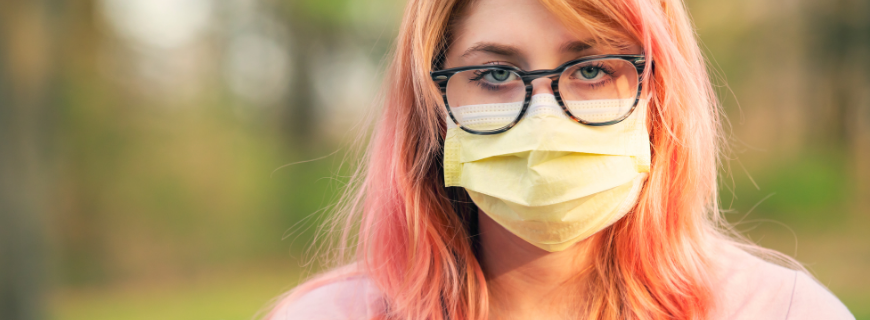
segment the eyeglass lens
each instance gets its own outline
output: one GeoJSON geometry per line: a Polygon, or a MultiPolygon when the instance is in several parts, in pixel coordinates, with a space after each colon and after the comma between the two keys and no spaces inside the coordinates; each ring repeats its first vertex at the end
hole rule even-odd
{"type": "MultiPolygon", "coordinates": [[[[572,116],[587,123],[604,123],[620,119],[630,112],[634,104],[638,86],[638,74],[635,66],[628,61],[620,59],[601,59],[573,65],[562,72],[558,81],[558,88],[564,105],[572,116]]],[[[456,73],[448,80],[446,94],[450,110],[459,125],[467,129],[484,132],[498,130],[508,126],[519,118],[526,96],[525,84],[517,72],[495,69],[477,69],[456,73]]]]}

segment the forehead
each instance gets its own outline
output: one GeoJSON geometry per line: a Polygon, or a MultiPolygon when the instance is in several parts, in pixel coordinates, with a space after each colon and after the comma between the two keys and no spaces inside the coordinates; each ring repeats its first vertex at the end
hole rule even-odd
{"type": "Polygon", "coordinates": [[[552,40],[568,40],[587,37],[592,35],[585,30],[577,30],[573,33],[562,24],[560,20],[537,0],[477,0],[468,8],[457,27],[458,36],[455,40],[460,41],[460,38],[466,38],[485,37],[489,40],[519,41],[552,40]]]}
{"type": "Polygon", "coordinates": [[[550,55],[566,42],[582,40],[591,38],[591,31],[580,29],[569,29],[552,13],[537,0],[477,0],[466,11],[453,29],[454,35],[453,42],[448,51],[448,56],[457,56],[479,43],[495,43],[520,49],[518,54],[528,57],[550,55]]]}

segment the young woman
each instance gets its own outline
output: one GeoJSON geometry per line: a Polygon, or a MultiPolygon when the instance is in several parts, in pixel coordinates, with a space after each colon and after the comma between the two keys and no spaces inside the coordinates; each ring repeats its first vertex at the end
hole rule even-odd
{"type": "Polygon", "coordinates": [[[358,185],[333,230],[340,235],[338,254],[351,256],[336,268],[301,285],[283,297],[267,318],[275,319],[854,319],[845,306],[790,258],[734,239],[717,211],[717,157],[721,143],[720,114],[686,10],[680,0],[411,0],[405,12],[394,60],[388,69],[384,104],[358,185]]]}

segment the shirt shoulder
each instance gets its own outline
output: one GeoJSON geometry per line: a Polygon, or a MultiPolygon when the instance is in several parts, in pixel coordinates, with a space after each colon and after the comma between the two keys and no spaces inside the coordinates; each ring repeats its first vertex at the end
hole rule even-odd
{"type": "Polygon", "coordinates": [[[350,277],[317,285],[312,288],[306,288],[306,283],[299,287],[306,291],[297,294],[293,294],[280,301],[267,320],[344,320],[369,319],[378,313],[382,299],[379,291],[367,277],[362,275],[350,277]]]}
{"type": "Polygon", "coordinates": [[[713,291],[716,296],[717,304],[712,315],[711,319],[781,319],[785,320],[818,319],[855,319],[845,306],[828,290],[803,271],[789,269],[758,258],[731,244],[724,244],[719,248],[714,265],[716,272],[713,285],[713,291]]]}
{"type": "Polygon", "coordinates": [[[855,318],[840,300],[823,286],[803,272],[798,272],[795,283],[795,287],[788,318],[790,320],[828,319],[843,320],[849,319],[854,320],[855,318]]]}

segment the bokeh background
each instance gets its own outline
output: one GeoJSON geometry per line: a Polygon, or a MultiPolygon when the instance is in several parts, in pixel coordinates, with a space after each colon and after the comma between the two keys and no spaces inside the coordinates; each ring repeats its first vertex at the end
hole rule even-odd
{"type": "MultiPolygon", "coordinates": [[[[403,8],[403,0],[5,0],[0,3],[0,319],[249,319],[272,299],[318,268],[308,262],[313,231],[343,188],[356,158],[346,151],[360,147],[356,139],[364,116],[377,105],[376,94],[403,8]]],[[[730,123],[726,126],[730,148],[722,165],[722,205],[729,220],[756,242],[799,259],[861,319],[870,319],[870,78],[870,0],[691,0],[687,1],[730,123]]]]}

